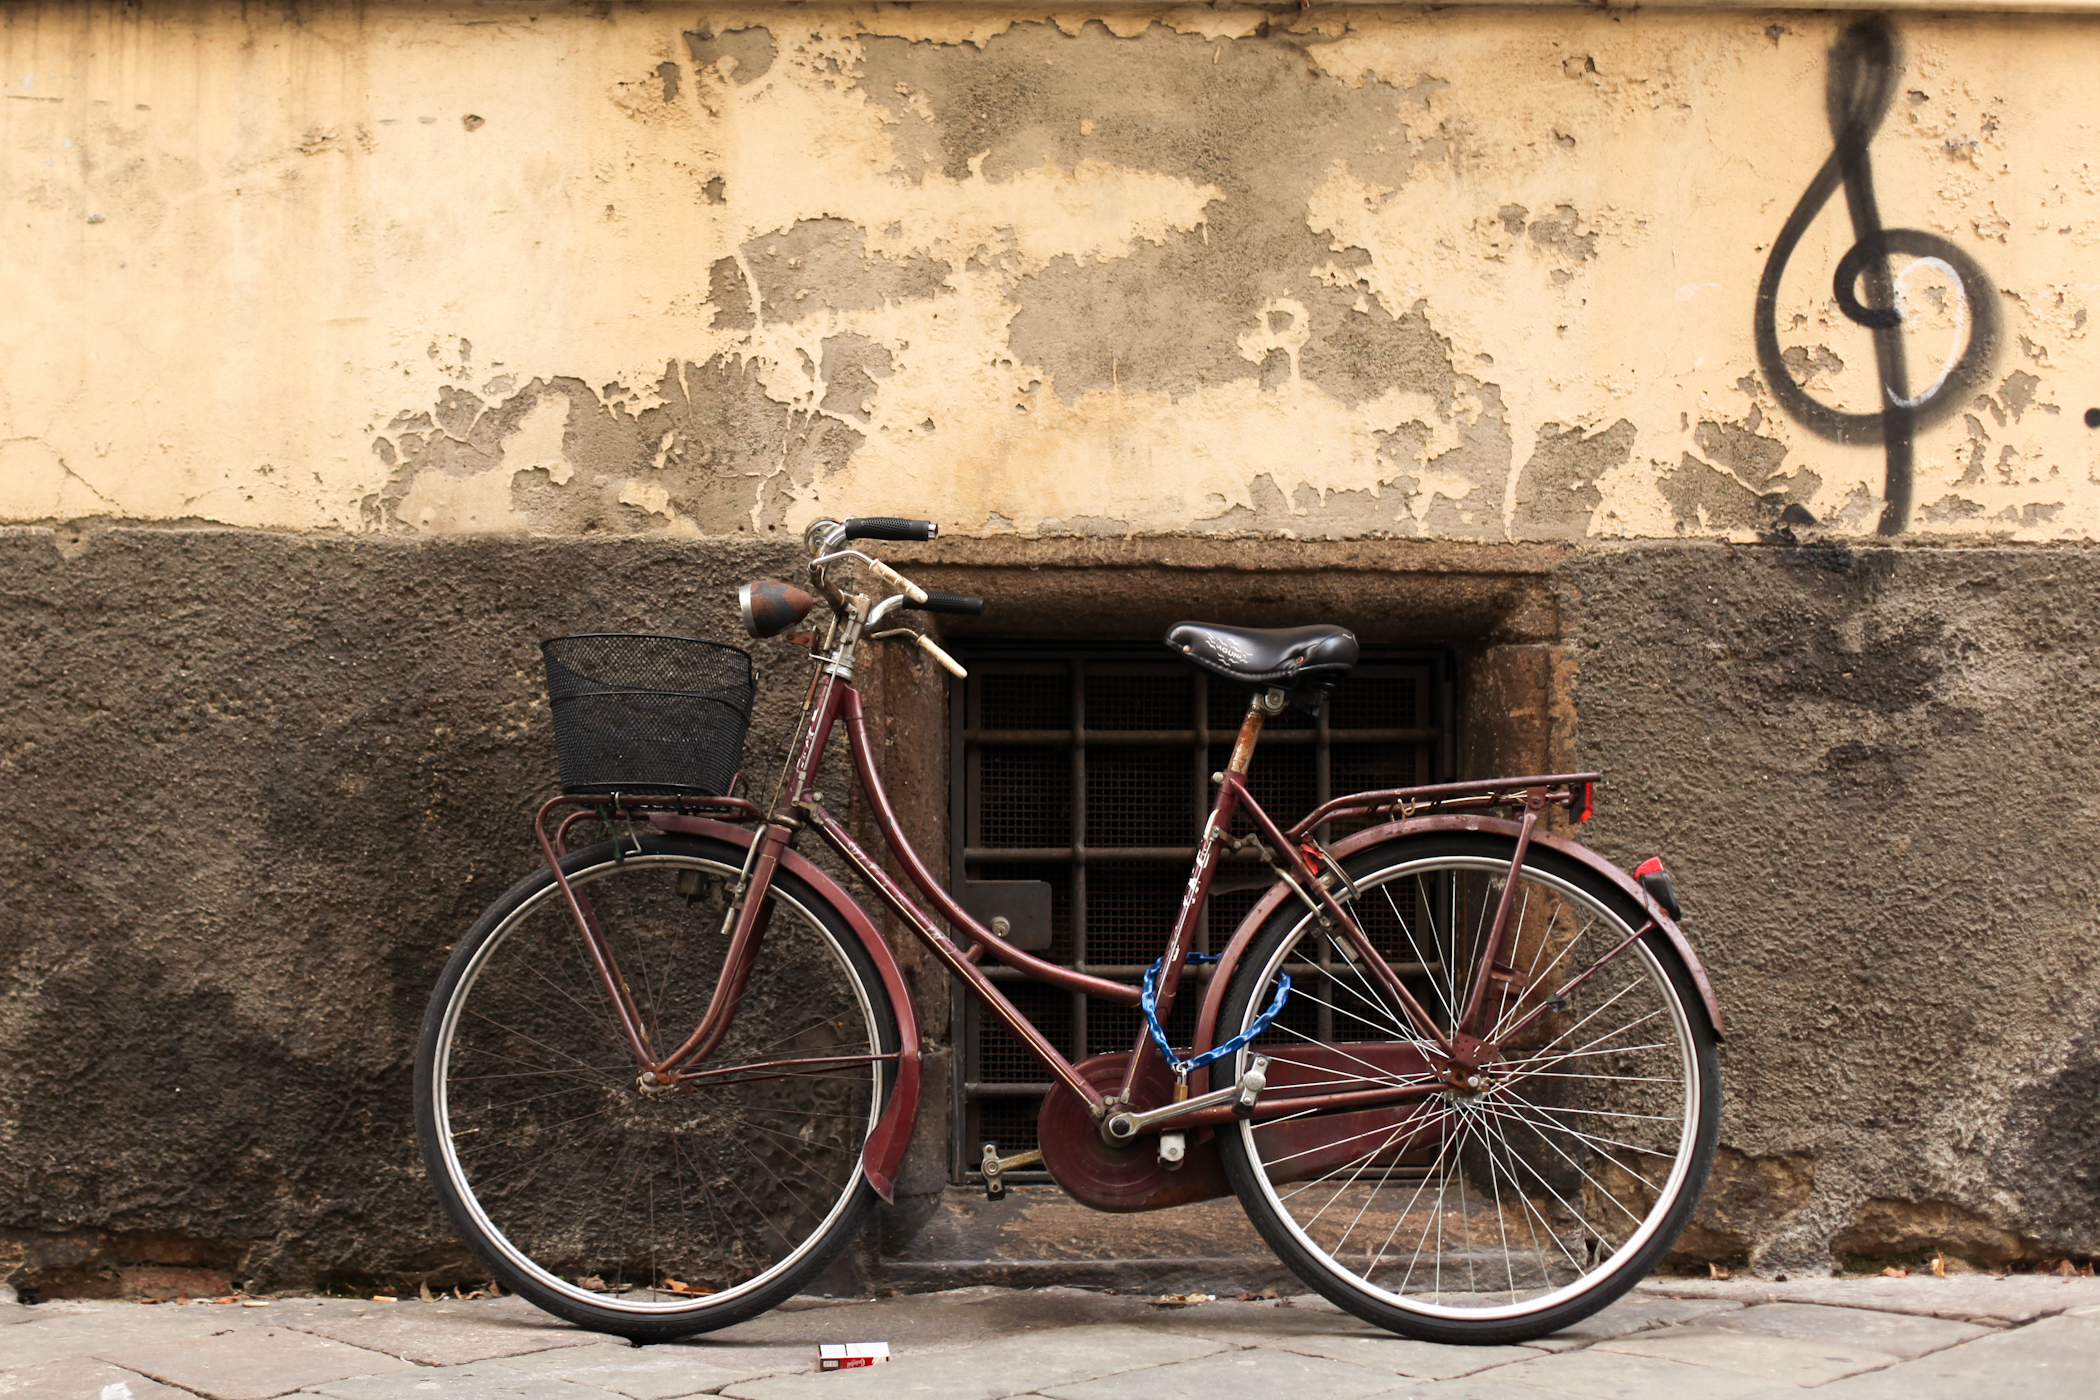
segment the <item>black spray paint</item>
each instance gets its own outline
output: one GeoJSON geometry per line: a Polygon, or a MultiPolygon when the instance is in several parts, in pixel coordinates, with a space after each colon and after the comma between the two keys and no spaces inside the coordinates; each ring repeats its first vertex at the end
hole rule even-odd
{"type": "Polygon", "coordinates": [[[1877,529],[1885,536],[1903,533],[1911,510],[1914,433],[1951,415],[1988,371],[1997,341],[1996,295],[1978,263],[1944,238],[1915,229],[1883,229],[1872,183],[1868,149],[1889,107],[1899,70],[1892,31],[1878,17],[1848,26],[1831,50],[1825,96],[1835,147],[1795,207],[1772,247],[1757,292],[1754,323],[1758,361],[1779,403],[1794,418],[1820,437],[1852,445],[1883,443],[1886,461],[1885,506],[1877,529]],[[1836,268],[1833,294],[1846,317],[1872,331],[1882,403],[1878,412],[1852,413],[1834,409],[1809,396],[1784,364],[1774,324],[1781,277],[1803,234],[1842,182],[1855,240],[1836,268]],[[1924,392],[1913,396],[1909,386],[1892,254],[1935,263],[1958,284],[1967,311],[1967,342],[1959,358],[1924,392]]]}

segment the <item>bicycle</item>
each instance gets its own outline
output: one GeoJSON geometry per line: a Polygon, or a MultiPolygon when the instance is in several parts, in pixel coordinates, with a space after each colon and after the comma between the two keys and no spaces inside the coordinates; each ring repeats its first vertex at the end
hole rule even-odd
{"type": "Polygon", "coordinates": [[[1589,819],[1598,773],[1547,774],[1347,794],[1281,828],[1253,799],[1246,777],[1265,722],[1292,704],[1315,709],[1358,660],[1356,638],[1333,625],[1268,631],[1185,622],[1167,636],[1180,656],[1251,693],[1162,956],[1136,988],[1040,960],[972,917],[930,872],[900,827],[883,786],[854,674],[859,649],[876,641],[913,644],[959,678],[965,669],[899,612],[981,614],[984,600],[924,590],[850,541],[933,539],[929,522],[855,518],[808,527],[810,590],[768,580],[744,586],[742,615],[752,637],[781,636],[826,605],[828,624],[792,635],[817,663],[778,787],[763,808],[740,794],[736,772],[753,692],[747,653],[690,638],[584,637],[546,643],[565,787],[533,819],[543,865],[498,900],[458,943],[429,1004],[416,1057],[416,1118],[424,1160],[452,1225],[503,1286],[575,1324],[649,1343],[729,1325],[777,1306],[837,1258],[892,1187],[920,1105],[921,1046],[909,988],[873,917],[794,845],[811,829],[1043,1064],[1053,1082],[1032,1153],[983,1152],[986,1190],[1038,1161],[1067,1193],[1100,1210],[1142,1210],[1233,1194],[1278,1256],[1310,1287],[1360,1318],[1425,1341],[1499,1344],[1548,1334],[1603,1308],[1657,1265],[1690,1218],[1716,1150],[1721,1016],[1658,860],[1629,873],[1546,825],[1549,812],[1589,819]],[[984,973],[988,956],[1048,983],[1144,1012],[1131,1050],[1069,1062],[984,973]],[[1172,1045],[1161,1027],[1182,991],[1194,927],[1221,862],[1262,861],[1275,879],[1214,960],[1189,1046],[1172,1045]],[[855,840],[815,784],[839,728],[874,825],[928,911],[855,840]],[[571,851],[570,835],[595,817],[611,834],[571,851]],[[1337,840],[1319,837],[1341,820],[1371,824],[1337,840]]]}

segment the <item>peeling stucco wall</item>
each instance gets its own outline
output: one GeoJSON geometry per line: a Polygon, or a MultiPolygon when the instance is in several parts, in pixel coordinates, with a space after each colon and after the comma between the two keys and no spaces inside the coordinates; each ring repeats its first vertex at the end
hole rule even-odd
{"type": "Polygon", "coordinates": [[[980,534],[1227,532],[1575,541],[1886,530],[1897,465],[1882,437],[1887,398],[1917,398],[1899,528],[1930,537],[2088,540],[2100,533],[2100,430],[2085,267],[2100,226],[2100,152],[2084,100],[2100,32],[2082,16],[1901,15],[1879,68],[1889,105],[1858,134],[1881,224],[1941,241],[1902,244],[1858,284],[1870,308],[1900,298],[1905,323],[1882,343],[1838,307],[1831,278],[1856,236],[1841,192],[1808,224],[1773,290],[1771,376],[1753,334],[1759,282],[1787,216],[1834,150],[1828,98],[1846,15],[1721,10],[1197,8],[518,6],[53,4],[0,14],[0,278],[13,330],[0,348],[0,520],[196,522],[355,533],[723,534],[791,527],[820,512],[902,511],[980,534]],[[1833,441],[1800,397],[1868,424],[1833,441]]]}

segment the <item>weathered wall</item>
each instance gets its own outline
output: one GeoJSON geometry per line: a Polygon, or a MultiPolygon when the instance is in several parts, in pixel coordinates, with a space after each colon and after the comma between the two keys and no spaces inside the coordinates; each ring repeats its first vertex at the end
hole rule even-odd
{"type": "Polygon", "coordinates": [[[1821,1268],[1832,1259],[1906,1261],[1937,1247],[1986,1263],[2100,1253],[2100,1071],[2100,858],[2089,837],[2100,781],[2091,698],[2100,625],[2100,557],[2088,552],[1826,548],[1633,550],[1578,557],[1559,573],[1579,662],[1580,758],[1610,774],[1591,840],[1622,861],[1667,852],[1729,1019],[1722,1157],[1692,1245],[1773,1268],[1821,1268]]]}
{"type": "MultiPolygon", "coordinates": [[[[1692,1252],[1790,1269],[1940,1246],[1992,1261],[2100,1253],[2093,858],[2083,840],[2100,515],[2100,402],[2083,279],[2100,226],[2100,151],[2086,103],[2100,19],[1904,13],[1885,31],[1798,10],[913,7],[46,3],[0,8],[0,524],[0,655],[0,774],[10,786],[0,964],[0,1279],[92,1290],[171,1267],[280,1285],[440,1274],[459,1257],[417,1177],[405,1082],[416,1019],[449,941],[526,861],[523,814],[555,781],[532,643],[567,629],[728,632],[734,582],[791,568],[784,535],[818,513],[924,513],[963,539],[912,552],[932,582],[1008,598],[1002,629],[1122,636],[1198,612],[1248,624],[1338,618],[1379,640],[1453,642],[1469,668],[1469,767],[1595,762],[1611,775],[1596,840],[1618,857],[1670,854],[1732,1022],[1723,1158],[1692,1252]],[[1864,262],[1849,316],[1831,286],[1845,251],[1878,225],[1864,262]]],[[[924,822],[942,817],[939,696],[912,676],[889,738],[902,802],[924,822]]],[[[942,1148],[921,1136],[898,1232],[938,1189],[942,1148]]],[[[782,667],[752,750],[769,752],[800,681],[782,667]]]]}
{"type": "Polygon", "coordinates": [[[11,334],[0,356],[0,518],[181,520],[356,533],[758,532],[871,500],[985,534],[1256,530],[1491,539],[1750,536],[1782,525],[2062,540],[2100,534],[2085,263],[2100,228],[2100,183],[2085,93],[2100,34],[2085,17],[1904,16],[1886,52],[1870,36],[1831,56],[1846,16],[1729,10],[1113,8],[537,6],[46,4],[0,16],[0,196],[11,334]],[[1856,284],[1871,308],[1901,300],[1903,326],[1878,334],[1840,312],[1830,282],[1869,192],[1892,239],[1856,284]],[[1774,286],[1763,359],[1753,313],[1776,238],[1833,148],[1833,102],[1854,178],[1808,222],[1774,286]]]}

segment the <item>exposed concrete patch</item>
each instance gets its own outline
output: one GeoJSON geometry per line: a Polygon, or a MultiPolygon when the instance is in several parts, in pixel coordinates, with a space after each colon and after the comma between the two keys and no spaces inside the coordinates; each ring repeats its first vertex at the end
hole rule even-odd
{"type": "MultiPolygon", "coordinates": [[[[1062,258],[1013,284],[1010,343],[1018,359],[1047,371],[1068,404],[1090,389],[1157,391],[1176,398],[1226,381],[1257,378],[1272,389],[1281,379],[1262,354],[1247,358],[1234,347],[1251,326],[1267,327],[1265,309],[1285,296],[1308,308],[1313,348],[1295,361],[1297,374],[1353,403],[1405,382],[1384,360],[1411,354],[1409,334],[1392,315],[1372,310],[1353,278],[1326,273],[1339,251],[1305,227],[1306,198],[1330,161],[1397,185],[1412,162],[1404,112],[1418,100],[1381,82],[1346,88],[1306,65],[1303,38],[1276,31],[1264,40],[1217,45],[1154,25],[1135,39],[1120,39],[1094,21],[1070,37],[1047,25],[1018,25],[970,55],[880,38],[868,40],[863,74],[868,95],[897,113],[903,162],[1000,181],[1047,163],[1069,170],[1090,159],[1175,175],[1218,190],[1200,229],[1172,233],[1115,259],[1062,258]],[[1103,110],[1102,90],[1147,93],[1142,108],[1103,110]],[[1388,339],[1394,344],[1366,361],[1364,351],[1388,339]]],[[[1363,263],[1361,253],[1340,259],[1342,268],[1363,263]]]]}
{"type": "Polygon", "coordinates": [[[864,231],[843,219],[800,220],[786,230],[753,238],[743,245],[742,255],[758,286],[760,319],[792,323],[822,310],[843,311],[878,308],[893,302],[928,299],[938,294],[949,272],[949,264],[924,255],[892,258],[869,252],[864,231]]]}
{"type": "Polygon", "coordinates": [[[1588,534],[1589,523],[1603,496],[1596,482],[1607,471],[1626,462],[1631,457],[1636,431],[1630,420],[1620,419],[1609,428],[1586,436],[1581,428],[1551,423],[1542,428],[1536,448],[1516,478],[1511,534],[1516,538],[1580,540],[1588,534]]]}
{"type": "Polygon", "coordinates": [[[1658,488],[1674,513],[1680,533],[1730,532],[1756,529],[1767,516],[1758,495],[1733,476],[1687,453],[1681,457],[1678,465],[1658,481],[1658,488]]]}
{"type": "MultiPolygon", "coordinates": [[[[723,64],[731,80],[739,86],[749,85],[765,75],[772,67],[779,49],[772,32],[764,26],[734,27],[718,30],[704,24],[699,30],[687,32],[683,35],[691,60],[702,67],[723,64]]],[[[666,102],[675,98],[675,87],[665,93],[666,102]]]]}
{"type": "Polygon", "coordinates": [[[710,268],[708,300],[712,307],[711,324],[714,328],[733,331],[752,329],[756,323],[749,283],[743,267],[734,257],[724,257],[714,262],[710,268]]]}
{"type": "Polygon", "coordinates": [[[837,375],[822,407],[781,403],[767,390],[759,361],[723,354],[698,364],[670,365],[645,397],[603,396],[577,380],[535,381],[476,415],[467,439],[451,437],[423,415],[405,416],[394,437],[380,437],[374,448],[393,470],[392,482],[368,507],[391,528],[433,533],[591,534],[606,531],[728,534],[779,527],[791,492],[841,468],[864,438],[844,420],[861,416],[875,375],[888,373],[886,352],[864,337],[844,335],[827,342],[825,378],[837,375]]]}
{"type": "Polygon", "coordinates": [[[123,1231],[79,1230],[47,1232],[0,1228],[0,1284],[43,1298],[173,1299],[181,1294],[197,1299],[221,1296],[232,1291],[236,1276],[245,1279],[244,1248],[234,1241],[201,1238],[166,1230],[123,1231]]]}
{"type": "Polygon", "coordinates": [[[1945,1201],[1876,1200],[1862,1203],[1851,1224],[1830,1242],[1834,1255],[1854,1267],[1878,1266],[1888,1263],[1912,1261],[1924,1255],[1945,1252],[1984,1265],[2002,1265],[2036,1256],[2035,1242],[1996,1225],[1972,1211],[1945,1201]]]}
{"type": "Polygon", "coordinates": [[[868,421],[871,399],[877,391],[877,379],[890,377],[894,369],[893,358],[887,349],[866,336],[848,332],[825,339],[823,343],[819,373],[827,388],[820,407],[827,412],[868,421]]]}
{"type": "MultiPolygon", "coordinates": [[[[1819,524],[1809,505],[1823,488],[1821,475],[1804,467],[1785,472],[1786,444],[1759,430],[1768,426],[1761,403],[1754,402],[1742,420],[1702,419],[1693,431],[1693,441],[1710,461],[1685,452],[1677,465],[1658,480],[1658,489],[1673,511],[1678,533],[1765,531],[1781,526],[1819,524]]],[[[1760,399],[1765,392],[1759,385],[1754,391],[1760,399]]]]}
{"type": "Polygon", "coordinates": [[[1670,1256],[1675,1263],[1748,1264],[1754,1251],[1806,1205],[1814,1187],[1814,1156],[1807,1152],[1782,1153],[1759,1157],[1725,1146],[1717,1151],[1714,1167],[1694,1218],[1670,1256]]]}

